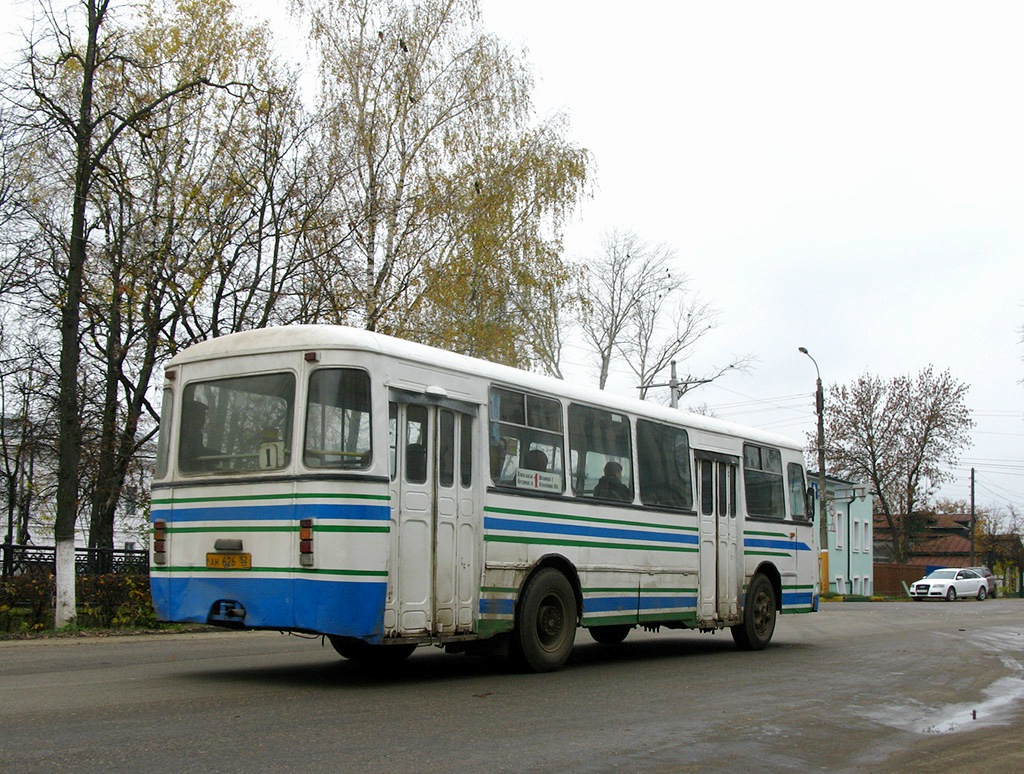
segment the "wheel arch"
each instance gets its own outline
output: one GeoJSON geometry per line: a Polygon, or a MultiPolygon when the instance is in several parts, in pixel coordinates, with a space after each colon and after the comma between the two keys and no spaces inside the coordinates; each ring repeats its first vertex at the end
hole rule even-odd
{"type": "Polygon", "coordinates": [[[577,608],[577,626],[579,625],[583,615],[583,601],[581,584],[578,573],[574,565],[564,556],[557,554],[549,554],[540,558],[527,573],[519,587],[516,600],[516,618],[518,622],[520,606],[523,598],[523,592],[530,581],[540,570],[551,567],[558,570],[566,577],[573,590],[577,608]]]}
{"type": "Polygon", "coordinates": [[[764,562],[755,569],[749,580],[752,580],[758,574],[764,575],[769,581],[772,587],[775,600],[776,610],[781,612],[783,607],[782,602],[782,582],[781,575],[777,567],[772,562],[764,562]]]}

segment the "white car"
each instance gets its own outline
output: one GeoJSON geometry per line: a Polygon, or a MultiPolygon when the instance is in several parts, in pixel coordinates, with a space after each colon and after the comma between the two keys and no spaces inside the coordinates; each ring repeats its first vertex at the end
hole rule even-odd
{"type": "Polygon", "coordinates": [[[936,570],[910,585],[910,597],[916,601],[924,599],[944,599],[951,602],[960,597],[976,597],[979,601],[985,599],[988,594],[988,586],[985,578],[971,569],[945,568],[936,570]]]}

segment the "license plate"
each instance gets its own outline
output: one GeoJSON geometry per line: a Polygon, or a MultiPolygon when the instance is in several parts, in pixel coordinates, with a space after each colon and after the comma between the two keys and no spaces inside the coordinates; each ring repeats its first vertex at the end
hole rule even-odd
{"type": "Polygon", "coordinates": [[[251,553],[230,554],[206,553],[206,569],[235,570],[247,570],[251,569],[251,553]]]}

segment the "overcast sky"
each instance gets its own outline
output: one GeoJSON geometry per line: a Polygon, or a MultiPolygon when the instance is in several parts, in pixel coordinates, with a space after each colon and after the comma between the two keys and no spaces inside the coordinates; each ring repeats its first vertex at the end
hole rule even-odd
{"type": "MultiPolygon", "coordinates": [[[[968,499],[970,466],[977,468],[979,504],[1024,507],[1024,397],[1021,331],[1024,320],[1024,98],[1024,47],[1020,43],[1024,4],[923,2],[652,2],[618,3],[482,0],[485,26],[513,43],[526,46],[537,82],[535,101],[540,114],[567,113],[573,139],[592,151],[597,173],[595,195],[581,207],[568,235],[570,255],[595,254],[601,234],[612,226],[676,247],[683,270],[721,313],[721,327],[707,336],[690,367],[697,373],[736,354],[752,354],[759,360],[750,374],[734,373],[686,397],[707,403],[719,416],[801,437],[814,430],[814,366],[797,348],[805,345],[818,362],[825,384],[850,382],[867,371],[884,377],[916,373],[930,364],[971,385],[968,401],[976,420],[975,438],[943,495],[968,499]]],[[[633,382],[623,372],[619,389],[630,390],[633,382]]],[[[585,364],[578,350],[569,359],[585,364]]]]}
{"type": "MultiPolygon", "coordinates": [[[[480,0],[486,28],[527,51],[536,80],[535,105],[541,117],[561,111],[570,118],[570,138],[591,151],[596,169],[594,195],[581,206],[569,228],[567,249],[575,259],[595,254],[603,232],[613,226],[674,247],[693,286],[721,312],[720,327],[708,335],[687,368],[696,375],[746,353],[758,359],[750,374],[732,373],[686,397],[707,404],[719,416],[801,438],[814,430],[814,365],[796,349],[805,345],[818,362],[825,384],[849,383],[865,371],[885,377],[916,373],[930,364],[971,385],[968,401],[978,425],[945,496],[968,499],[970,467],[977,468],[979,505],[1024,507],[1024,349],[1020,335],[1024,319],[1024,87],[1024,45],[1020,45],[1024,3],[880,2],[613,2],[554,0],[480,0]]],[[[633,379],[620,363],[614,389],[636,395],[633,379]]],[[[593,375],[581,349],[566,353],[578,374],[593,375]]]]}

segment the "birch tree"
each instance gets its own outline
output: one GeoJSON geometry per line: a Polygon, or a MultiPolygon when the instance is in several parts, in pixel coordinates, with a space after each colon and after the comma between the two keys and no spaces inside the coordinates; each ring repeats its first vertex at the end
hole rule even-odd
{"type": "Polygon", "coordinates": [[[337,311],[335,320],[521,365],[533,360],[530,329],[519,322],[523,314],[542,316],[546,310],[531,301],[548,284],[560,285],[568,280],[560,250],[561,224],[583,191],[589,169],[589,154],[566,139],[560,118],[531,127],[530,76],[523,58],[480,29],[476,0],[424,0],[409,3],[392,0],[306,0],[300,4],[311,20],[311,34],[320,56],[323,112],[333,117],[331,143],[324,146],[326,164],[337,171],[333,186],[339,249],[323,285],[337,311]]]}

